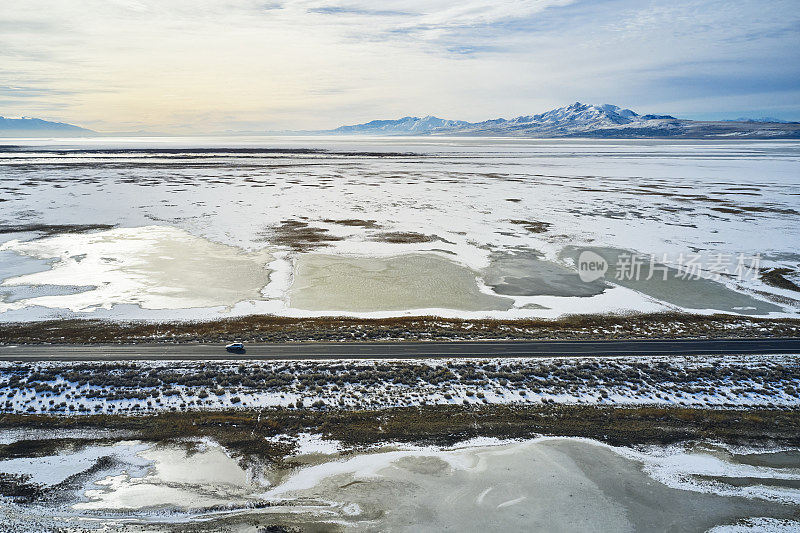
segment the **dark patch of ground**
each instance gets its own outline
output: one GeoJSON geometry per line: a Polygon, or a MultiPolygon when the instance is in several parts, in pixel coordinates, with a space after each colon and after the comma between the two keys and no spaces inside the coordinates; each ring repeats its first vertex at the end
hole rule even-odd
{"type": "Polygon", "coordinates": [[[523,228],[532,233],[542,233],[547,231],[551,225],[550,223],[540,221],[530,220],[526,220],[514,219],[509,221],[513,224],[522,226],[523,228]]]}
{"type": "Polygon", "coordinates": [[[310,226],[306,221],[286,219],[282,221],[279,226],[269,228],[261,233],[263,240],[275,245],[288,247],[298,251],[307,251],[314,248],[325,245],[326,243],[343,240],[339,237],[330,234],[327,229],[310,226]]]}
{"type": "MultiPolygon", "coordinates": [[[[5,444],[0,445],[0,460],[24,457],[39,457],[53,455],[61,451],[66,451],[63,439],[38,439],[32,440],[24,439],[5,444]]],[[[95,441],[92,439],[70,439],[69,444],[69,449],[76,449],[95,441]]]]}
{"type": "Polygon", "coordinates": [[[442,241],[444,240],[435,235],[428,235],[410,231],[402,232],[383,232],[374,234],[370,239],[374,241],[397,244],[424,243],[438,241],[442,241]]]}
{"type": "Polygon", "coordinates": [[[52,235],[68,233],[83,233],[91,231],[107,230],[115,227],[115,225],[103,224],[59,224],[55,225],[51,224],[22,224],[20,225],[0,225],[0,234],[16,233],[23,232],[33,232],[40,233],[47,236],[52,235]]]}
{"type": "Polygon", "coordinates": [[[375,220],[349,219],[324,219],[321,221],[325,223],[341,225],[351,227],[359,227],[371,229],[380,227],[375,220]]]}
{"type": "Polygon", "coordinates": [[[44,486],[34,483],[30,483],[30,475],[23,475],[4,473],[0,472],[0,495],[11,499],[17,503],[30,503],[40,498],[44,492],[44,486]]]}
{"type": "Polygon", "coordinates": [[[786,215],[798,215],[800,214],[797,210],[789,208],[782,208],[771,206],[754,206],[730,205],[727,207],[712,207],[711,210],[729,214],[761,213],[770,213],[786,215]]]}
{"type": "Polygon", "coordinates": [[[793,273],[793,270],[788,268],[773,268],[771,269],[762,269],[760,276],[761,280],[767,284],[775,287],[800,292],[800,286],[785,277],[785,276],[793,273]]]}

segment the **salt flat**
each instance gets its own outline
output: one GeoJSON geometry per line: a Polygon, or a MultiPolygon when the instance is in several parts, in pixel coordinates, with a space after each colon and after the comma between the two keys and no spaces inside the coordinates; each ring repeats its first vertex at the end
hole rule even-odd
{"type": "Polygon", "coordinates": [[[0,231],[0,321],[72,316],[124,319],[210,318],[248,314],[392,316],[411,313],[461,317],[554,317],[577,312],[687,310],[699,313],[721,312],[796,317],[800,305],[797,292],[727,273],[721,276],[708,264],[713,256],[725,255],[730,270],[737,255],[760,256],[760,267],[787,267],[797,282],[800,242],[800,196],[797,191],[800,145],[797,141],[530,140],[526,139],[261,137],[257,138],[197,138],[10,140],[0,151],[0,231]],[[681,258],[694,253],[703,259],[700,283],[663,289],[651,283],[627,283],[610,275],[590,285],[577,280],[573,250],[587,249],[652,255],[678,273],[681,258]],[[447,278],[460,287],[448,289],[437,280],[447,278]],[[450,293],[447,298],[436,297],[436,289],[450,293]],[[407,266],[387,270],[389,262],[407,266]],[[398,279],[385,279],[390,270],[398,279]]]}

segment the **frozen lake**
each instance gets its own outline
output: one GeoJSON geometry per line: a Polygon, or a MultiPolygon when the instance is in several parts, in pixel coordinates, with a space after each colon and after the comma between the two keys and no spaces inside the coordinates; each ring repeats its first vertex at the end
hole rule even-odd
{"type": "Polygon", "coordinates": [[[766,316],[798,316],[798,292],[766,284],[755,277],[760,268],[786,268],[788,280],[797,282],[800,251],[800,143],[795,141],[555,140],[451,138],[233,137],[225,138],[186,138],[5,140],[0,157],[0,320],[11,321],[71,316],[162,319],[209,318],[247,314],[391,316],[416,313],[464,317],[551,317],[580,312],[687,310],[700,313],[724,312],[766,316]],[[593,250],[609,264],[604,278],[585,282],[576,271],[581,250],[593,250]],[[640,258],[645,268],[635,273],[629,258],[640,258]]]}
{"type": "Polygon", "coordinates": [[[261,531],[265,524],[306,531],[510,531],[797,531],[798,455],[797,449],[743,449],[707,443],[668,446],[614,447],[587,439],[546,437],[515,441],[479,438],[448,448],[390,444],[360,451],[343,450],[339,442],[321,439],[319,435],[303,434],[285,439],[298,441],[291,468],[252,463],[246,469],[235,455],[210,440],[167,444],[120,441],[102,445],[92,445],[51,455],[0,460],[0,472],[25,486],[37,488],[34,502],[2,500],[0,511],[6,525],[16,531],[105,531],[157,532],[167,531],[261,531]]]}

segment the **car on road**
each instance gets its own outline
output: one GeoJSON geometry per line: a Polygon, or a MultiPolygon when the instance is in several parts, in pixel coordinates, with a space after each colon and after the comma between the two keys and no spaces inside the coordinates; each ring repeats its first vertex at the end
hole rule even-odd
{"type": "Polygon", "coordinates": [[[239,342],[235,342],[227,345],[225,347],[228,352],[235,353],[245,353],[246,351],[243,343],[239,342]]]}

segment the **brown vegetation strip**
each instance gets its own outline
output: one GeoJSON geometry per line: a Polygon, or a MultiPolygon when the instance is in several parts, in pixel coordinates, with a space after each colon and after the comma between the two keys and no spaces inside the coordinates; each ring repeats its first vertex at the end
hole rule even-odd
{"type": "Polygon", "coordinates": [[[203,322],[119,322],[79,319],[16,323],[5,323],[0,330],[0,344],[43,343],[68,344],[161,342],[174,343],[217,343],[236,338],[246,342],[341,341],[415,340],[550,339],[555,340],[588,339],[777,337],[800,337],[800,319],[768,319],[719,314],[707,316],[678,313],[653,313],[636,315],[576,315],[554,320],[539,319],[521,320],[473,320],[432,317],[402,317],[382,319],[365,319],[341,317],[298,318],[258,315],[203,322]]]}
{"type": "Polygon", "coordinates": [[[448,242],[443,239],[435,235],[428,235],[410,231],[399,232],[385,232],[377,233],[371,236],[371,240],[380,242],[384,242],[394,244],[400,244],[423,243],[438,241],[448,242]]]}
{"type": "Polygon", "coordinates": [[[23,224],[21,225],[0,225],[0,234],[5,234],[23,232],[37,232],[46,235],[53,235],[67,233],[82,233],[94,231],[113,229],[116,225],[104,224],[61,224],[57,225],[47,224],[23,224]]]}
{"type": "MultiPolygon", "coordinates": [[[[356,411],[270,408],[212,412],[170,413],[142,416],[103,415],[61,416],[6,414],[0,416],[0,428],[83,429],[105,428],[130,432],[130,438],[160,442],[174,441],[189,438],[209,437],[242,456],[281,462],[292,450],[292,445],[268,441],[263,437],[287,433],[312,432],[354,446],[399,442],[448,446],[473,437],[530,438],[539,435],[565,436],[593,438],[614,445],[663,444],[702,439],[742,445],[763,444],[799,446],[800,442],[800,411],[772,409],[723,410],[659,407],[620,408],[588,406],[432,406],[356,411]]],[[[61,439],[64,446],[72,447],[71,439],[61,439]]]]}

